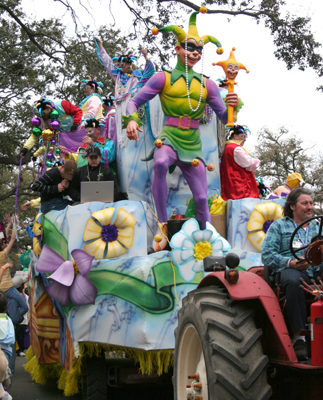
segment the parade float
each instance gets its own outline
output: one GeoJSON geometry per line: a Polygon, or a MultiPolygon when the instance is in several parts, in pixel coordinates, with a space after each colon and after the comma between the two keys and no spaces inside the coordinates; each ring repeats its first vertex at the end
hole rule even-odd
{"type": "MultiPolygon", "coordinates": [[[[29,270],[31,325],[31,346],[26,355],[28,362],[25,368],[37,383],[45,383],[48,376],[56,377],[59,386],[67,397],[85,389],[88,398],[105,399],[110,388],[126,383],[137,383],[128,377],[124,378],[125,360],[130,360],[142,379],[155,378],[170,371],[173,364],[172,355],[175,343],[174,332],[177,325],[177,314],[182,305],[182,299],[197,286],[208,273],[204,272],[203,261],[206,256],[225,256],[230,251],[240,255],[239,270],[245,270],[261,265],[260,248],[265,232],[274,220],[280,218],[284,200],[278,199],[270,201],[255,199],[228,200],[225,209],[220,199],[221,191],[218,148],[218,137],[223,141],[223,127],[208,105],[199,116],[199,133],[202,141],[203,157],[196,162],[206,165],[207,194],[211,217],[203,229],[194,216],[194,207],[190,207],[190,218],[185,218],[192,194],[190,189],[179,168],[167,173],[167,203],[169,247],[162,251],[151,252],[158,219],[151,188],[154,174],[153,159],[144,162],[152,151],[160,146],[159,138],[165,119],[158,96],[142,106],[138,115],[143,131],[134,143],[125,138],[117,147],[117,166],[121,185],[128,194],[130,200],[111,203],[92,202],[69,207],[64,210],[37,215],[34,226],[35,239],[29,270]]],[[[52,152],[49,146],[59,144],[69,149],[79,147],[85,132],[80,130],[75,133],[61,132],[57,138],[45,145],[45,155],[52,152]]],[[[190,31],[197,35],[195,20],[196,12],[190,21],[190,31]]],[[[203,76],[196,86],[203,91],[203,76]]],[[[199,102],[198,97],[190,100],[195,107],[199,102]]],[[[208,41],[219,44],[213,37],[208,36],[208,41]]],[[[176,27],[171,27],[172,31],[181,36],[176,27]]]]}

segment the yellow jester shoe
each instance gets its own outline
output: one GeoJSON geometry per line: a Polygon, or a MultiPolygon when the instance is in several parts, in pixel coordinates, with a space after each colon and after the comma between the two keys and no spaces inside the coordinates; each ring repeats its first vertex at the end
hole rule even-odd
{"type": "Polygon", "coordinates": [[[157,230],[153,240],[153,248],[155,252],[160,251],[165,249],[167,245],[167,239],[166,239],[168,234],[167,223],[158,223],[157,230]]]}

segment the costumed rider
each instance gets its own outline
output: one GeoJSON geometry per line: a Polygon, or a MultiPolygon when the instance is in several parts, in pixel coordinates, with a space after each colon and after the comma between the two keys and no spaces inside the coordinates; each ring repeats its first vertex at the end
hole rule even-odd
{"type": "MultiPolygon", "coordinates": [[[[305,329],[306,319],[306,303],[304,290],[300,288],[300,278],[303,278],[307,284],[310,284],[310,279],[320,277],[323,271],[323,263],[318,266],[313,266],[303,259],[305,250],[301,250],[297,253],[301,261],[295,259],[290,248],[290,242],[292,234],[297,227],[307,219],[312,217],[314,213],[313,193],[309,190],[304,188],[296,188],[290,192],[285,203],[283,211],[284,217],[273,222],[270,226],[267,232],[261,247],[262,261],[265,265],[269,267],[273,275],[276,276],[277,272],[281,270],[280,285],[286,297],[285,302],[285,309],[289,330],[292,335],[292,341],[296,355],[299,361],[303,361],[308,359],[308,354],[306,340],[301,331],[305,329]]],[[[305,247],[311,243],[313,238],[321,233],[319,220],[312,220],[299,229],[298,234],[294,238],[292,245],[295,250],[305,247]]]]}
{"type": "Polygon", "coordinates": [[[279,197],[286,198],[292,190],[299,187],[301,182],[302,183],[306,183],[303,179],[301,174],[297,173],[292,173],[288,175],[288,176],[285,184],[278,187],[273,191],[273,193],[268,196],[268,199],[271,199],[279,197]]]}
{"type": "Polygon", "coordinates": [[[229,199],[255,198],[259,198],[258,186],[253,171],[260,166],[260,160],[256,158],[247,150],[243,146],[247,138],[249,130],[246,126],[238,125],[231,128],[229,132],[229,140],[226,141],[224,152],[221,162],[220,170],[222,198],[226,201],[229,199]]]}
{"type": "Polygon", "coordinates": [[[125,129],[122,129],[122,116],[125,112],[127,104],[131,97],[143,87],[149,79],[155,72],[155,68],[152,62],[147,57],[147,50],[142,48],[142,53],[145,57],[146,63],[143,73],[138,69],[133,70],[133,63],[138,60],[132,53],[112,58],[107,53],[99,37],[94,38],[97,47],[96,51],[100,62],[105,68],[110,76],[115,82],[115,89],[114,93],[116,110],[115,117],[115,124],[117,132],[117,140],[119,145],[123,147],[127,144],[127,138],[125,129]]]}
{"type": "Polygon", "coordinates": [[[57,101],[54,102],[44,97],[34,103],[34,111],[35,115],[31,122],[33,126],[33,132],[24,145],[22,151],[23,156],[37,143],[42,136],[42,132],[48,129],[52,129],[64,132],[72,132],[76,131],[82,120],[82,113],[81,109],[67,100],[57,101]]]}
{"type": "Polygon", "coordinates": [[[115,164],[116,152],[116,148],[114,142],[110,139],[106,137],[101,137],[101,126],[105,125],[96,119],[92,118],[93,119],[87,119],[83,122],[84,128],[85,126],[86,135],[83,139],[83,143],[78,149],[77,153],[73,153],[67,152],[66,148],[60,145],[60,150],[63,155],[64,153],[64,160],[72,159],[77,162],[77,168],[82,167],[88,163],[86,150],[90,146],[95,146],[99,148],[101,153],[101,163],[105,165],[108,168],[112,169],[115,174],[116,172],[115,164]]]}
{"type": "Polygon", "coordinates": [[[79,106],[82,110],[83,116],[82,120],[94,118],[94,119],[101,120],[103,119],[103,114],[102,99],[100,95],[102,91],[103,84],[101,82],[97,82],[95,78],[93,80],[88,75],[87,79],[82,79],[79,87],[84,88],[85,92],[85,98],[80,102],[79,106]]]}
{"type": "Polygon", "coordinates": [[[105,137],[112,139],[115,145],[116,147],[117,145],[117,137],[115,121],[115,113],[116,111],[114,103],[115,98],[114,97],[111,92],[106,95],[106,96],[102,97],[103,104],[103,108],[105,113],[106,123],[105,137]]]}
{"type": "MultiPolygon", "coordinates": [[[[211,220],[208,204],[207,191],[206,165],[202,151],[202,146],[199,131],[199,122],[207,102],[223,123],[227,122],[227,111],[219,93],[217,84],[192,70],[203,55],[205,43],[211,42],[218,46],[217,53],[222,54],[223,50],[219,41],[212,36],[208,35],[200,37],[196,27],[196,17],[199,12],[193,12],[190,17],[188,34],[182,28],[173,25],[162,28],[159,32],[172,31],[177,35],[177,42],[175,48],[177,55],[177,66],[171,71],[165,71],[155,74],[128,104],[124,121],[124,127],[127,127],[127,135],[130,140],[138,140],[137,131],[142,124],[139,119],[136,110],[144,103],[159,95],[163,111],[165,115],[165,122],[155,148],[145,161],[154,158],[154,177],[152,185],[152,191],[159,219],[162,224],[162,229],[165,233],[168,219],[166,206],[168,191],[166,179],[166,175],[169,168],[174,169],[177,165],[181,170],[191,190],[197,211],[197,219],[202,220],[202,229],[206,228],[206,222],[211,220]]],[[[226,98],[227,104],[235,107],[238,103],[238,97],[236,93],[229,93],[226,98]]],[[[167,239],[163,237],[159,246],[163,249],[167,239]]],[[[153,33],[157,34],[159,29],[153,28],[153,33]]],[[[206,12],[206,8],[202,7],[200,11],[206,12]]],[[[154,243],[154,249],[158,247],[154,243]]]]}

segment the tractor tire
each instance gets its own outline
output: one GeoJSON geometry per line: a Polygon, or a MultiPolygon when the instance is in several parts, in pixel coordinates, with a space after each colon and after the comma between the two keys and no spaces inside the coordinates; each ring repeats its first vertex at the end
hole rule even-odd
{"type": "Polygon", "coordinates": [[[255,312],[248,302],[242,302],[232,300],[226,289],[218,286],[212,286],[191,291],[183,300],[183,306],[178,314],[178,326],[175,331],[174,370],[173,381],[175,400],[199,399],[208,400],[268,400],[273,393],[267,382],[266,367],[269,359],[263,354],[261,340],[262,330],[257,328],[254,320],[255,312]]]}
{"type": "Polygon", "coordinates": [[[87,358],[86,363],[86,400],[107,400],[108,396],[107,375],[107,367],[105,357],[103,353],[101,357],[95,357],[87,358]]]}

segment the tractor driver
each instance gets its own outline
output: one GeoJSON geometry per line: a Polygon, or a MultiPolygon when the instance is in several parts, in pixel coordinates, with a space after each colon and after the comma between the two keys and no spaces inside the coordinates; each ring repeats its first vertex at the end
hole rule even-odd
{"type": "MultiPolygon", "coordinates": [[[[299,361],[304,361],[308,358],[308,354],[305,336],[302,336],[300,330],[305,329],[306,317],[305,292],[299,287],[300,283],[299,279],[302,278],[309,284],[311,279],[321,275],[323,271],[323,264],[316,267],[309,265],[305,260],[301,261],[296,260],[291,252],[289,243],[293,232],[297,226],[307,219],[313,216],[314,211],[313,196],[310,190],[303,188],[295,188],[288,196],[283,211],[284,217],[273,222],[269,228],[264,239],[261,250],[263,263],[271,269],[272,274],[276,275],[277,271],[281,271],[281,286],[286,296],[286,303],[285,307],[288,325],[291,333],[291,337],[295,352],[299,361]]],[[[307,245],[311,243],[311,239],[319,233],[319,222],[316,220],[312,220],[300,229],[293,242],[293,248],[296,249],[307,245]]],[[[298,253],[299,257],[304,255],[304,251],[298,253]]]]}

